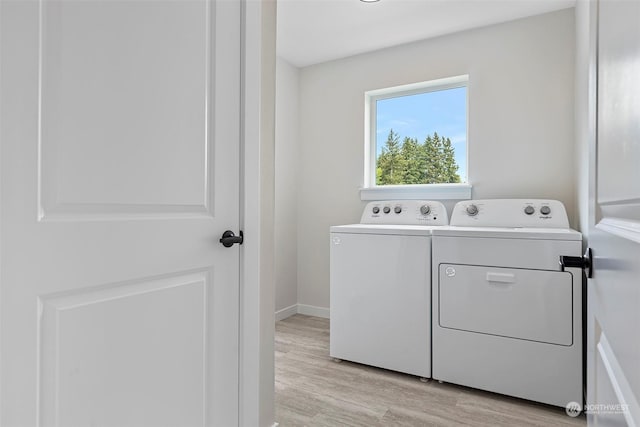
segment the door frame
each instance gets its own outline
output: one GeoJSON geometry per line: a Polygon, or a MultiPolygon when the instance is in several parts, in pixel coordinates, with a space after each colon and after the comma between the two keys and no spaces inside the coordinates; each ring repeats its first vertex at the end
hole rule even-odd
{"type": "MultiPolygon", "coordinates": [[[[575,10],[576,37],[575,104],[575,137],[576,169],[576,193],[578,212],[576,220],[583,235],[583,249],[589,246],[589,230],[595,226],[595,200],[591,199],[591,195],[595,194],[595,175],[597,143],[597,0],[581,0],[576,3],[575,10]]],[[[595,371],[596,352],[594,325],[592,321],[594,315],[593,299],[589,297],[590,291],[589,280],[584,277],[586,300],[586,317],[584,338],[585,354],[585,404],[591,404],[594,393],[594,383],[587,378],[595,371]]],[[[593,414],[587,414],[588,425],[593,425],[593,414]]]]}
{"type": "Polygon", "coordinates": [[[240,278],[239,426],[273,426],[275,418],[274,393],[275,280],[274,275],[274,190],[275,100],[276,22],[276,0],[242,0],[242,60],[241,117],[240,226],[244,231],[246,238],[241,251],[240,278]]]}

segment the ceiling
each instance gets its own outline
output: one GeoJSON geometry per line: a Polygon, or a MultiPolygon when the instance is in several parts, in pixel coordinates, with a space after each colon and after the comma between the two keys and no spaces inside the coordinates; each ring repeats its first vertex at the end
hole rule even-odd
{"type": "Polygon", "coordinates": [[[419,40],[567,8],[575,6],[575,0],[381,0],[375,3],[365,3],[359,0],[278,0],[277,35],[277,45],[278,55],[297,67],[302,67],[419,40]]]}

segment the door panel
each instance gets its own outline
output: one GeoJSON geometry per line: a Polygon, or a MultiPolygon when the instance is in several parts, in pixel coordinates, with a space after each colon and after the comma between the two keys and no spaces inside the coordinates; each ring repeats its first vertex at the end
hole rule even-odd
{"type": "Polygon", "coordinates": [[[45,217],[50,210],[67,212],[67,206],[74,207],[75,214],[95,211],[98,206],[110,210],[116,205],[125,206],[122,212],[137,212],[142,205],[147,212],[152,206],[158,211],[174,209],[202,212],[206,209],[208,184],[207,133],[209,125],[206,108],[209,73],[208,35],[211,29],[207,2],[201,1],[170,1],[153,3],[129,1],[116,2],[46,1],[42,3],[40,46],[40,153],[41,201],[45,217]]]}
{"type": "MultiPolygon", "coordinates": [[[[621,161],[622,159],[640,159],[640,145],[636,142],[640,132],[640,122],[637,117],[640,110],[640,98],[636,95],[640,85],[637,81],[637,77],[640,73],[640,24],[640,3],[636,0],[625,1],[617,0],[605,0],[600,2],[599,26],[598,103],[598,172],[605,172],[597,177],[597,197],[599,205],[628,205],[621,202],[640,198],[640,169],[634,161],[621,161]]],[[[635,219],[640,219],[639,215],[640,211],[636,211],[635,219]]]]}
{"type": "Polygon", "coordinates": [[[1,56],[0,207],[0,425],[232,426],[238,424],[238,373],[239,247],[224,248],[218,240],[225,229],[239,229],[240,2],[195,0],[103,1],[41,1],[0,1],[1,56]]]}
{"type": "Polygon", "coordinates": [[[596,167],[590,171],[594,185],[589,192],[594,205],[590,211],[589,243],[594,253],[594,276],[588,283],[589,317],[587,383],[590,389],[587,398],[589,404],[618,405],[616,411],[593,411],[589,416],[590,425],[615,425],[623,417],[628,425],[640,425],[640,338],[638,334],[640,323],[640,289],[637,279],[640,275],[640,174],[638,167],[640,160],[640,102],[637,95],[640,91],[640,83],[637,78],[640,73],[640,1],[601,0],[598,4],[597,135],[596,167]]]}
{"type": "Polygon", "coordinates": [[[133,283],[114,285],[41,298],[39,331],[41,350],[39,354],[41,408],[43,425],[79,426],[92,425],[98,419],[105,425],[204,425],[205,379],[208,362],[205,336],[208,306],[209,272],[198,272],[166,278],[153,278],[133,283]],[[132,322],[135,317],[141,317],[140,321],[132,322]]]}
{"type": "Polygon", "coordinates": [[[589,417],[591,425],[595,419],[595,425],[610,427],[622,427],[634,425],[630,416],[629,407],[623,395],[631,394],[627,383],[621,382],[622,378],[615,373],[621,371],[620,367],[612,354],[611,349],[604,335],[599,335],[598,344],[596,350],[595,372],[594,379],[597,385],[597,394],[598,402],[610,405],[613,404],[613,410],[595,411],[594,415],[589,417]]]}

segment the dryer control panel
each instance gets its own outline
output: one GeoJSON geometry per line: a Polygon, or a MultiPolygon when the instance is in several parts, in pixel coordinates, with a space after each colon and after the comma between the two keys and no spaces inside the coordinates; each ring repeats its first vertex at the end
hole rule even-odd
{"type": "Polygon", "coordinates": [[[556,200],[534,199],[492,199],[488,200],[470,200],[458,202],[455,206],[451,218],[451,226],[490,227],[512,227],[517,228],[521,227],[544,228],[569,228],[568,217],[563,203],[556,200]]]}
{"type": "Polygon", "coordinates": [[[437,226],[448,225],[448,217],[446,209],[442,203],[437,201],[417,200],[401,200],[397,201],[379,201],[369,202],[366,206],[362,215],[360,223],[365,224],[413,225],[424,225],[437,226]]]}

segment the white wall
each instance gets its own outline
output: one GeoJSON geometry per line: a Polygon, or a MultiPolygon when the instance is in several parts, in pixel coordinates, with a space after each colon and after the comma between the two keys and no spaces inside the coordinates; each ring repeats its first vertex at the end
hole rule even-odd
{"type": "Polygon", "coordinates": [[[358,190],[363,184],[364,122],[364,91],[469,73],[469,175],[474,198],[511,197],[534,197],[558,199],[565,203],[571,219],[575,220],[574,132],[574,11],[569,9],[544,15],[450,35],[304,68],[300,75],[300,130],[298,196],[298,303],[320,307],[329,307],[329,247],[328,230],[330,225],[358,222],[364,203],[360,201],[358,190]]]}
{"type": "Polygon", "coordinates": [[[276,110],[275,139],[275,268],[276,294],[276,312],[280,311],[297,304],[297,198],[299,127],[299,70],[279,57],[276,63],[276,110]]]}

